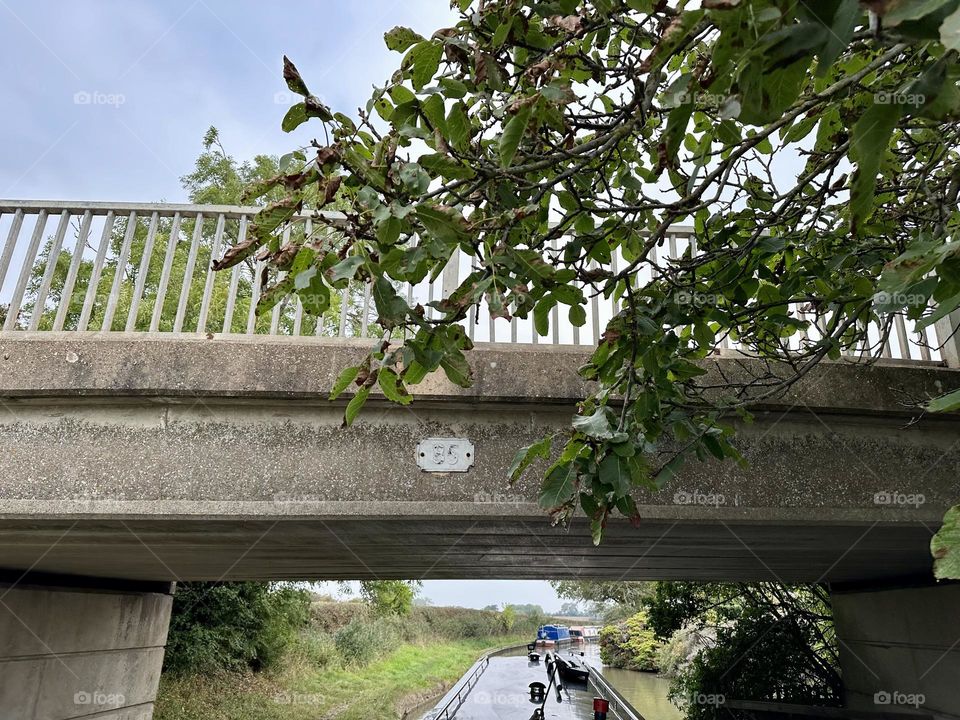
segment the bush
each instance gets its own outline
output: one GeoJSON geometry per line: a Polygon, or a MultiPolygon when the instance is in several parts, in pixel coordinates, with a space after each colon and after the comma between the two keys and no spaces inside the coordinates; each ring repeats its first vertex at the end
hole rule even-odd
{"type": "Polygon", "coordinates": [[[174,597],[164,669],[172,673],[207,673],[219,670],[262,669],[275,665],[309,619],[310,593],[286,585],[248,582],[238,583],[189,582],[180,584],[174,597]]]}
{"type": "Polygon", "coordinates": [[[660,648],[660,644],[647,624],[647,614],[643,610],[633,615],[626,620],[616,625],[602,627],[599,638],[602,662],[613,667],[646,671],[657,671],[657,655],[660,648]]]}
{"type": "Polygon", "coordinates": [[[398,635],[390,620],[378,619],[371,622],[354,620],[346,626],[337,631],[334,637],[335,646],[344,664],[360,666],[368,664],[384,649],[394,646],[398,639],[398,635]]]}

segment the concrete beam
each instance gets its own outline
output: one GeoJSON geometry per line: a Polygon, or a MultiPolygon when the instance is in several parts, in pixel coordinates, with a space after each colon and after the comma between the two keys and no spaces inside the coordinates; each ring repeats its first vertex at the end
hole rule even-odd
{"type": "MultiPolygon", "coordinates": [[[[514,488],[505,484],[506,471],[518,447],[567,425],[584,387],[574,371],[585,355],[577,348],[490,346],[473,351],[477,385],[465,390],[433,377],[412,407],[404,408],[373,400],[352,429],[340,429],[342,403],[328,403],[325,395],[340,369],[363,354],[357,343],[266,338],[122,337],[24,333],[0,338],[0,509],[0,567],[114,576],[159,580],[321,577],[560,577],[854,580],[930,573],[928,542],[946,508],[958,501],[960,416],[929,417],[916,424],[904,399],[929,397],[960,386],[960,372],[931,366],[829,364],[815,370],[787,396],[758,407],[754,423],[740,427],[737,443],[749,464],[690,463],[671,488],[636,493],[644,520],[639,531],[614,521],[605,544],[594,550],[583,522],[568,530],[551,528],[536,504],[538,468],[514,488]],[[467,474],[424,474],[416,464],[416,443],[432,436],[467,437],[476,445],[475,464],[467,474]]],[[[713,374],[759,373],[754,361],[722,357],[708,363],[713,374]]]]}

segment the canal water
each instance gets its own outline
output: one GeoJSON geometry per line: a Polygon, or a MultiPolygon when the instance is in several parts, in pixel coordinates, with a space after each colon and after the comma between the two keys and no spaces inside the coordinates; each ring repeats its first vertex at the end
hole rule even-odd
{"type": "MultiPolygon", "coordinates": [[[[456,715],[457,720],[482,720],[518,718],[528,720],[529,713],[523,714],[521,708],[505,706],[495,711],[491,706],[497,701],[497,688],[499,684],[512,688],[527,669],[525,648],[518,648],[491,658],[491,664],[485,672],[486,679],[473,701],[464,704],[456,715]]],[[[682,720],[683,715],[667,698],[670,681],[654,674],[603,667],[602,672],[605,679],[647,720],[682,720]]],[[[589,695],[574,690],[561,710],[559,704],[551,714],[548,707],[547,717],[591,718],[589,695]]],[[[559,654],[564,655],[572,651],[583,651],[585,660],[596,668],[601,666],[598,647],[594,644],[583,646],[573,645],[562,648],[559,654]]],[[[429,711],[435,707],[436,700],[412,711],[407,717],[413,719],[433,717],[429,711]]]]}

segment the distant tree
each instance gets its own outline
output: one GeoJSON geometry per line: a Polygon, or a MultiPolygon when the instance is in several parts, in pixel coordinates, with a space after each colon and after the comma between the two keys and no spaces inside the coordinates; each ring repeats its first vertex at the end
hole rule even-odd
{"type": "Polygon", "coordinates": [[[559,597],[568,599],[577,602],[597,603],[603,606],[613,604],[623,606],[635,612],[642,607],[644,599],[648,597],[653,591],[654,583],[643,581],[607,581],[579,580],[573,581],[566,580],[549,582],[559,597]]]}
{"type": "Polygon", "coordinates": [[[516,624],[517,620],[517,612],[514,607],[506,604],[501,613],[501,622],[504,632],[510,632],[516,624]]]}
{"type": "MultiPolygon", "coordinates": [[[[251,200],[244,196],[245,188],[280,173],[280,159],[269,155],[258,155],[251,161],[240,161],[226,152],[217,129],[211,126],[203,138],[203,149],[192,170],[180,179],[191,203],[227,206],[250,204],[262,205],[279,197],[279,190],[251,200]]],[[[128,217],[117,215],[109,241],[110,248],[96,288],[87,330],[103,329],[108,299],[118,272],[123,273],[111,326],[115,331],[125,329],[132,304],[135,284],[142,270],[151,217],[137,217],[127,260],[122,269],[117,265],[128,226],[128,217]]],[[[79,264],[70,299],[62,298],[73,256],[73,243],[64,242],[58,256],[38,328],[52,329],[57,307],[68,301],[64,329],[76,329],[94,269],[92,243],[99,243],[99,238],[87,237],[88,253],[79,264]]],[[[172,258],[157,330],[172,331],[180,303],[196,222],[191,215],[181,221],[172,258]]],[[[148,330],[161,283],[173,222],[171,218],[159,218],[157,222],[134,330],[148,330]]],[[[216,218],[207,216],[201,228],[192,278],[187,288],[182,327],[185,332],[197,329],[208,269],[213,260],[212,252],[216,230],[216,218]]],[[[328,292],[321,301],[322,312],[301,314],[301,334],[314,335],[320,323],[320,334],[335,335],[340,325],[341,294],[328,292]]],[[[230,331],[239,333],[246,332],[256,273],[254,258],[248,258],[238,279],[230,331]]],[[[216,274],[214,280],[206,327],[207,331],[222,331],[231,281],[229,274],[216,274]]],[[[31,318],[53,245],[51,237],[44,244],[29,279],[22,315],[31,318]]],[[[358,284],[352,291],[346,326],[355,333],[362,325],[362,288],[358,284]]],[[[296,298],[279,298],[281,305],[277,331],[286,335],[293,331],[296,298]]],[[[254,321],[255,332],[267,333],[272,323],[272,313],[262,309],[273,304],[268,298],[254,321]]],[[[231,220],[224,222],[222,248],[238,242],[239,221],[231,220]]],[[[291,237],[300,243],[305,239],[303,223],[291,229],[291,237]]],[[[381,328],[368,322],[371,336],[382,334],[381,328]]],[[[74,236],[79,232],[79,221],[75,219],[74,236]]]]}
{"type": "Polygon", "coordinates": [[[360,593],[362,598],[371,604],[376,613],[384,615],[406,615],[410,612],[419,583],[415,582],[398,580],[360,581],[360,593]]]}
{"type": "Polygon", "coordinates": [[[580,607],[579,603],[575,601],[570,601],[562,604],[559,609],[558,614],[565,617],[574,617],[583,616],[584,612],[580,607]]]}

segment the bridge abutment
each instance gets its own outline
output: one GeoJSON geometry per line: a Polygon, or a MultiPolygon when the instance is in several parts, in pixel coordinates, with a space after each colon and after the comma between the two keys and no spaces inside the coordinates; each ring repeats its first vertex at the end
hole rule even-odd
{"type": "Polygon", "coordinates": [[[160,676],[172,604],[172,583],[131,583],[67,577],[41,578],[3,577],[0,586],[0,710],[5,720],[149,720],[152,716],[160,676]]]}
{"type": "Polygon", "coordinates": [[[917,708],[960,716],[960,693],[957,688],[960,677],[960,584],[936,586],[835,590],[832,597],[847,708],[861,711],[882,712],[908,711],[917,708]]]}

